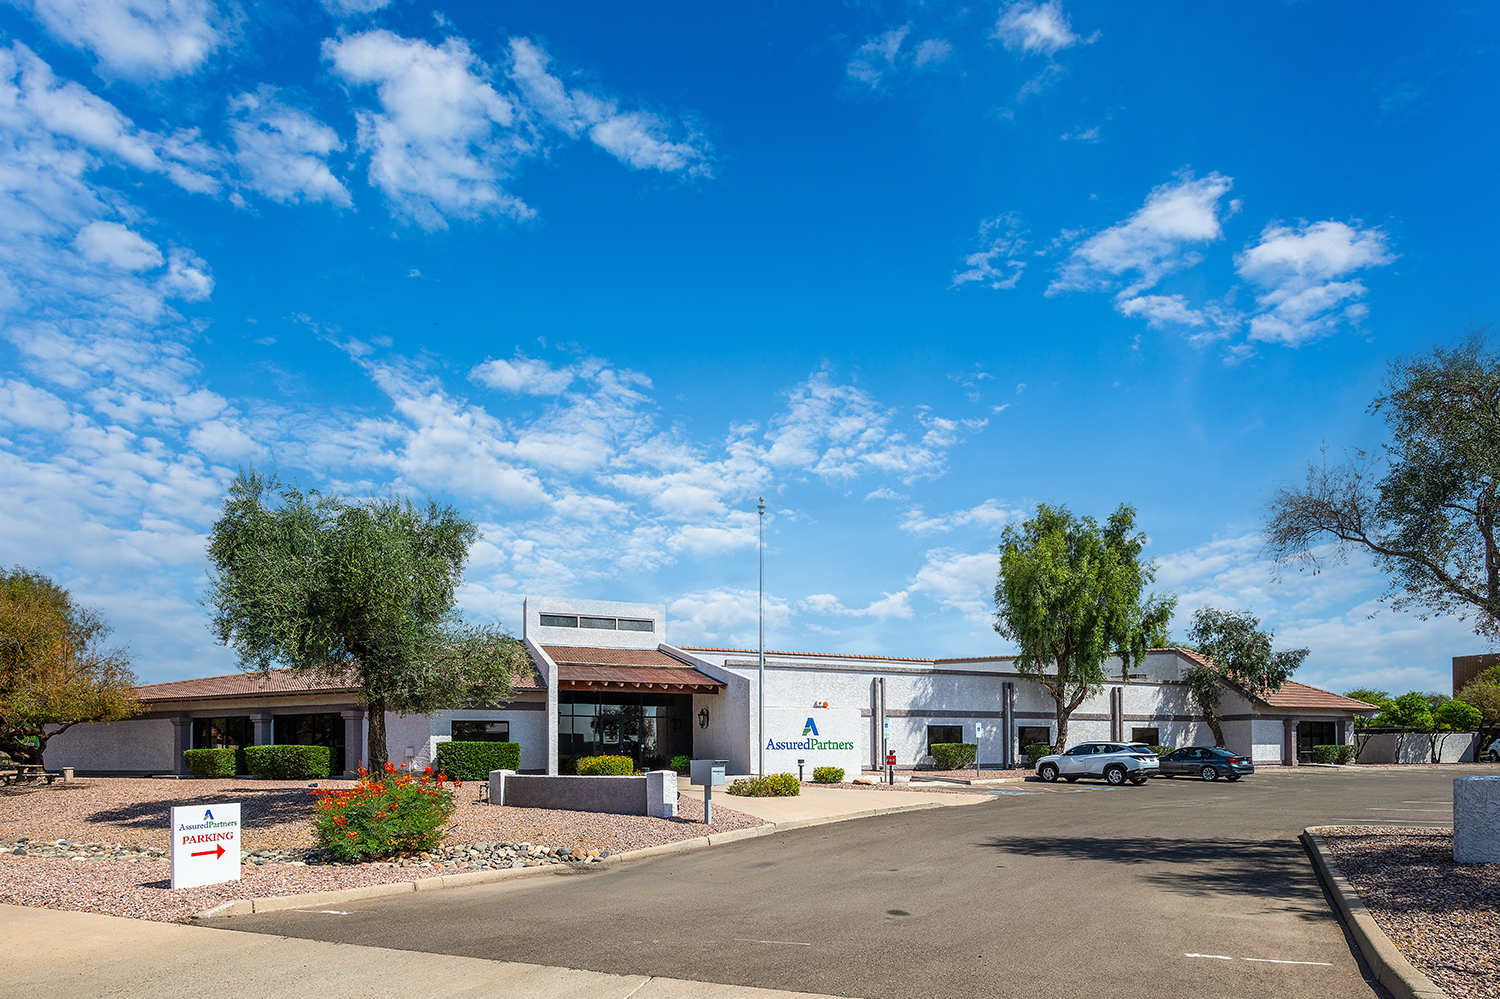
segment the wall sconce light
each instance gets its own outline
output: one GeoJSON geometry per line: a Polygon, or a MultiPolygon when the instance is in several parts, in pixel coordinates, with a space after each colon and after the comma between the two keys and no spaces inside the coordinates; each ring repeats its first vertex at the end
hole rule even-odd
{"type": "Polygon", "coordinates": [[[812,706],[816,709],[817,708],[821,708],[825,709],[829,707],[829,702],[825,701],[820,701],[814,702],[812,706]]]}
{"type": "Polygon", "coordinates": [[[708,727],[710,715],[708,709],[705,707],[698,712],[698,721],[700,729],[705,729],[708,727]]]}

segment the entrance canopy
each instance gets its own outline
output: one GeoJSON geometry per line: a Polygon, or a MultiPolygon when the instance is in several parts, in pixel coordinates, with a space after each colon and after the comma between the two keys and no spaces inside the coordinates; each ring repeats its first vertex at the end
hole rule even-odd
{"type": "Polygon", "coordinates": [[[546,653],[558,664],[559,690],[656,691],[666,693],[698,693],[717,694],[726,684],[657,650],[544,646],[546,653]]]}

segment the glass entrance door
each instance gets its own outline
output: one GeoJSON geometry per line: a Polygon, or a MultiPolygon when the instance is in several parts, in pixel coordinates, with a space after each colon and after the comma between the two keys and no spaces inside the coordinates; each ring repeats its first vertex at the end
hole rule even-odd
{"type": "Polygon", "coordinates": [[[691,712],[691,696],[683,694],[629,693],[607,694],[581,690],[559,692],[559,761],[565,768],[579,757],[598,755],[623,755],[631,758],[640,769],[664,769],[673,756],[692,754],[691,730],[688,723],[691,712]]]}
{"type": "Polygon", "coordinates": [[[1337,728],[1334,722],[1299,721],[1297,729],[1298,762],[1308,763],[1312,761],[1312,752],[1315,745],[1333,745],[1337,738],[1337,728]]]}

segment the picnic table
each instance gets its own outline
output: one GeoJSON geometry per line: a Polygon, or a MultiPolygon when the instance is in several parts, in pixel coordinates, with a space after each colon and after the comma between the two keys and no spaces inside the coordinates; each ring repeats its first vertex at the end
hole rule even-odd
{"type": "Polygon", "coordinates": [[[61,774],[46,772],[43,766],[27,764],[13,764],[15,771],[3,774],[3,786],[9,786],[23,784],[35,784],[44,781],[49,785],[62,776],[61,774]]]}

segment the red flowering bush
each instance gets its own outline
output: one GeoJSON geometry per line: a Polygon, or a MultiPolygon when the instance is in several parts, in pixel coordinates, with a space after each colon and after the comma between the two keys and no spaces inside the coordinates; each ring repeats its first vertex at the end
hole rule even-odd
{"type": "Polygon", "coordinates": [[[434,774],[430,767],[420,776],[400,770],[388,762],[384,773],[377,777],[360,768],[357,786],[350,788],[319,789],[313,792],[316,802],[313,823],[319,845],[341,860],[350,861],[434,848],[440,843],[445,825],[457,806],[453,787],[462,786],[460,781],[449,783],[445,774],[434,774]]]}

